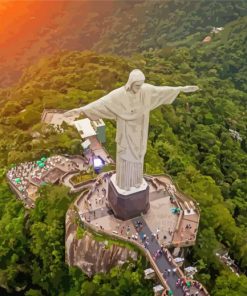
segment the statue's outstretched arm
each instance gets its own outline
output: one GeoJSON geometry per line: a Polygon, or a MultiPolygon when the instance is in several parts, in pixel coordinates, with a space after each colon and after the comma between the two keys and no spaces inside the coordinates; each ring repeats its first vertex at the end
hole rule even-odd
{"type": "Polygon", "coordinates": [[[101,98],[85,106],[73,109],[68,111],[64,113],[64,116],[68,117],[76,115],[83,114],[91,120],[106,119],[116,119],[116,115],[108,108],[107,107],[104,103],[105,100],[108,99],[109,95],[106,96],[101,98]]]}
{"type": "Polygon", "coordinates": [[[116,120],[116,115],[99,100],[96,101],[85,106],[80,108],[80,111],[84,114],[91,120],[106,119],[112,119],[116,120]]]}
{"type": "Polygon", "coordinates": [[[147,85],[148,89],[150,101],[150,110],[152,110],[163,104],[172,104],[179,94],[181,92],[187,93],[192,92],[199,90],[200,89],[196,86],[180,86],[176,87],[164,86],[159,86],[147,85]]]}

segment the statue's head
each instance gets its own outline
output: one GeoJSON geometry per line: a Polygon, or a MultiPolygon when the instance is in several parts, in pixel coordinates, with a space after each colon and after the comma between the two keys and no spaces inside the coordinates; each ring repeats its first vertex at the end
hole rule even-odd
{"type": "Polygon", "coordinates": [[[126,90],[129,91],[134,91],[132,92],[137,93],[141,88],[145,80],[145,77],[142,71],[138,69],[134,69],[134,70],[130,72],[128,81],[125,86],[126,90]]]}

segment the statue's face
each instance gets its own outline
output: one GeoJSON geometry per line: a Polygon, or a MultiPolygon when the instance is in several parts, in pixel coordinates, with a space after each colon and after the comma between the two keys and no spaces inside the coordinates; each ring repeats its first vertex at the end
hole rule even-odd
{"type": "Polygon", "coordinates": [[[143,85],[144,81],[135,81],[137,82],[133,82],[133,84],[131,86],[131,90],[135,93],[136,93],[140,90],[142,85],[143,85]]]}

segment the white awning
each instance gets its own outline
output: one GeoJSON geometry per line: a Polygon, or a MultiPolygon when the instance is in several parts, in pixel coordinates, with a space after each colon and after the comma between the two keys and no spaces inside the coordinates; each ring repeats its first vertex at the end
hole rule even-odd
{"type": "Polygon", "coordinates": [[[190,266],[185,268],[184,267],[184,271],[188,273],[192,273],[190,272],[194,273],[197,272],[197,268],[195,267],[190,266]]]}
{"type": "Polygon", "coordinates": [[[184,258],[180,257],[176,257],[178,258],[174,258],[174,261],[177,263],[183,262],[184,260],[184,258]]]}
{"type": "Polygon", "coordinates": [[[76,128],[80,134],[83,139],[86,138],[97,135],[96,134],[96,132],[92,125],[90,120],[87,118],[79,120],[75,121],[74,120],[74,124],[76,128]]]}
{"type": "Polygon", "coordinates": [[[146,275],[153,274],[155,271],[151,268],[147,268],[149,269],[144,270],[144,274],[146,275]]]}
{"type": "Polygon", "coordinates": [[[165,289],[164,288],[162,285],[156,285],[158,286],[154,286],[153,289],[154,293],[161,292],[165,289]]]}

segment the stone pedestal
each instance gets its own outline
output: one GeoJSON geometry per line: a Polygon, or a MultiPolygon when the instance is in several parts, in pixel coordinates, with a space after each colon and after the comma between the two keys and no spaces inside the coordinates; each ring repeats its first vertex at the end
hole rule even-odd
{"type": "Polygon", "coordinates": [[[138,216],[142,213],[146,213],[150,207],[149,200],[149,187],[146,181],[143,178],[143,182],[139,188],[131,187],[131,190],[127,191],[121,189],[117,186],[116,181],[116,175],[114,174],[111,178],[109,184],[108,193],[108,197],[109,205],[113,211],[114,215],[118,218],[122,220],[127,220],[138,216]]]}

